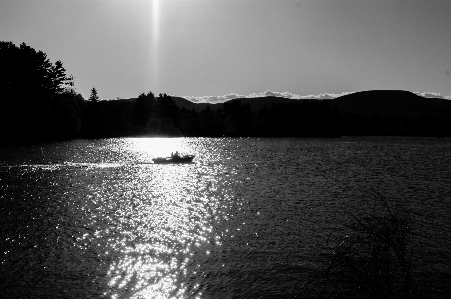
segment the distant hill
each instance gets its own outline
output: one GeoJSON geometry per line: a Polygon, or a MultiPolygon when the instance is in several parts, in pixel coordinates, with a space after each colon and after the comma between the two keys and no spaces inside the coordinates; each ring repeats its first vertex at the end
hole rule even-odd
{"type": "Polygon", "coordinates": [[[270,96],[266,96],[268,97],[248,98],[240,98],[239,100],[244,104],[249,104],[251,108],[251,110],[256,111],[260,110],[265,105],[269,107],[273,104],[279,104],[300,103],[306,100],[299,100],[280,97],[270,96]]]}
{"type": "MultiPolygon", "coordinates": [[[[266,105],[269,107],[271,104],[290,103],[299,103],[305,100],[297,100],[280,97],[270,96],[265,97],[249,98],[237,98],[241,103],[250,105],[252,111],[258,111],[266,105]]],[[[183,107],[188,110],[194,109],[199,112],[209,106],[211,110],[215,111],[219,109],[223,109],[224,103],[218,103],[214,104],[210,103],[194,103],[181,97],[172,97],[178,107],[182,108],[183,107]]]]}
{"type": "MultiPolygon", "coordinates": [[[[427,98],[420,96],[408,91],[396,90],[369,90],[345,95],[334,99],[326,100],[308,100],[302,99],[298,100],[272,96],[253,98],[237,98],[244,104],[249,104],[252,111],[258,111],[266,104],[269,108],[272,104],[287,103],[299,103],[303,101],[328,101],[342,112],[370,115],[374,112],[383,116],[391,116],[414,117],[424,114],[440,116],[451,114],[451,101],[446,99],[438,98],[427,98]]],[[[209,105],[211,109],[215,111],[223,108],[223,103],[214,104],[198,103],[194,103],[183,98],[179,97],[172,97],[180,108],[185,107],[185,109],[200,111],[204,109],[209,105]]]]}
{"type": "MultiPolygon", "coordinates": [[[[300,103],[304,101],[328,101],[342,112],[369,115],[374,112],[382,116],[391,116],[414,117],[424,114],[442,116],[442,115],[451,114],[451,101],[446,99],[438,98],[425,98],[408,91],[396,90],[370,90],[349,94],[333,99],[324,100],[308,99],[298,99],[300,100],[272,96],[252,98],[236,98],[244,104],[249,104],[252,111],[259,111],[266,104],[269,108],[272,104],[289,103],[300,103]]],[[[199,112],[209,106],[211,110],[216,111],[219,109],[223,109],[224,103],[194,103],[182,97],[173,96],[172,98],[178,107],[199,112]]],[[[134,102],[135,98],[121,100],[121,101],[134,102]]]]}
{"type": "MultiPolygon", "coordinates": [[[[302,99],[298,100],[273,96],[250,98],[237,98],[243,105],[249,105],[251,111],[244,109],[231,109],[224,114],[210,113],[178,113],[174,109],[163,110],[164,105],[156,105],[153,120],[150,114],[144,115],[148,121],[140,121],[143,117],[135,98],[110,101],[100,101],[101,109],[91,103],[85,103],[86,116],[81,115],[81,119],[86,119],[85,130],[79,134],[91,138],[161,134],[169,134],[169,136],[192,136],[217,137],[222,136],[245,137],[326,137],[349,136],[375,136],[379,135],[396,136],[424,136],[451,137],[451,101],[439,98],[425,98],[411,92],[398,90],[369,90],[345,95],[332,99],[302,99]],[[266,105],[269,109],[263,113],[256,113],[266,105]],[[299,103],[309,103],[309,105],[294,105],[299,103]]],[[[223,110],[227,103],[195,103],[182,97],[172,96],[173,101],[182,110],[201,112],[209,106],[212,111],[223,110]]]]}
{"type": "MultiPolygon", "coordinates": [[[[171,96],[175,103],[180,109],[184,108],[188,110],[192,110],[193,109],[198,112],[202,111],[203,110],[208,106],[210,106],[210,110],[211,109],[215,111],[219,109],[222,109],[223,105],[221,102],[221,104],[201,103],[195,103],[188,100],[182,97],[172,96],[171,96]]],[[[131,103],[135,102],[137,98],[127,98],[125,99],[121,99],[116,101],[128,102],[126,103],[131,103]]]]}
{"type": "Polygon", "coordinates": [[[172,96],[172,98],[176,104],[180,109],[185,108],[185,109],[190,110],[194,109],[195,111],[199,112],[203,110],[208,106],[210,106],[210,110],[211,109],[215,111],[219,109],[222,109],[223,105],[222,103],[213,104],[211,103],[195,103],[181,97],[172,96]]]}
{"type": "Polygon", "coordinates": [[[374,112],[383,116],[408,116],[415,117],[423,114],[434,115],[442,115],[451,114],[451,101],[439,98],[425,98],[417,95],[411,92],[399,90],[369,90],[346,95],[330,100],[331,104],[337,107],[340,111],[345,112],[369,115],[374,112]]]}

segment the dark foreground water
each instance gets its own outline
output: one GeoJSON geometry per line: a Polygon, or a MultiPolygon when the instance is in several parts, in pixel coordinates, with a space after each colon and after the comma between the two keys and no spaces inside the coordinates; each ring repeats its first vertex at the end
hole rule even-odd
{"type": "Polygon", "coordinates": [[[350,215],[364,215],[372,209],[380,196],[386,197],[389,204],[406,210],[414,221],[415,247],[422,259],[418,280],[433,298],[451,298],[451,166],[451,139],[374,137],[370,138],[311,139],[217,139],[195,138],[165,139],[141,138],[111,139],[92,141],[83,140],[28,146],[2,147],[0,152],[0,289],[2,298],[304,298],[304,284],[319,265],[315,262],[321,242],[330,230],[342,226],[350,215]],[[164,156],[175,150],[196,155],[194,163],[182,165],[155,165],[150,162],[153,157],[164,156]]]}

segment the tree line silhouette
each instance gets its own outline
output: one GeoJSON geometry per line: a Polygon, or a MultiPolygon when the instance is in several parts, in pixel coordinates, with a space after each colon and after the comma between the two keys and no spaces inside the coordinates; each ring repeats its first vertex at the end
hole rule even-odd
{"type": "Polygon", "coordinates": [[[0,104],[0,142],[5,143],[81,138],[101,138],[135,136],[147,136],[252,137],[336,137],[344,135],[405,135],[428,136],[451,136],[451,116],[439,117],[429,116],[425,114],[418,117],[383,117],[375,113],[364,115],[356,113],[344,113],[327,100],[306,100],[295,103],[275,103],[254,111],[249,104],[236,100],[227,101],[218,109],[213,110],[208,106],[200,111],[177,106],[173,98],[165,93],[156,96],[153,92],[142,93],[134,100],[121,100],[99,101],[96,88],[92,88],[90,97],[86,100],[73,88],[75,79],[67,74],[60,60],[52,64],[43,51],[37,51],[23,43],[19,47],[10,42],[0,42],[0,88],[3,99],[0,104]]]}

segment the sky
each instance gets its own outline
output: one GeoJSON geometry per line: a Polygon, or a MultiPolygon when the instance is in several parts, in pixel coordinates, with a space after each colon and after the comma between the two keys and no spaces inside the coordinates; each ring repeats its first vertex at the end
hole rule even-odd
{"type": "Polygon", "coordinates": [[[195,100],[214,100],[253,95],[280,94],[292,97],[333,97],[344,93],[376,89],[398,89],[447,97],[451,95],[451,0],[158,0],[0,0],[0,40],[26,44],[47,54],[51,62],[61,60],[68,74],[74,75],[76,89],[87,99],[93,86],[97,89],[99,97],[104,99],[136,97],[143,92],[165,93],[182,96],[195,100]]]}

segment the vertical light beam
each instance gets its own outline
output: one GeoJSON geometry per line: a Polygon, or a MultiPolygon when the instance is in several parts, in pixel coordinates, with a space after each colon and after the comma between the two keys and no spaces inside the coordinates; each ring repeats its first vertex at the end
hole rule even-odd
{"type": "Polygon", "coordinates": [[[152,73],[151,77],[152,79],[150,83],[151,85],[151,89],[154,93],[158,93],[157,92],[159,81],[159,63],[158,59],[159,57],[158,52],[159,48],[160,22],[160,0],[152,0],[152,25],[151,36],[152,34],[151,41],[151,65],[152,73]]]}

